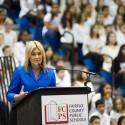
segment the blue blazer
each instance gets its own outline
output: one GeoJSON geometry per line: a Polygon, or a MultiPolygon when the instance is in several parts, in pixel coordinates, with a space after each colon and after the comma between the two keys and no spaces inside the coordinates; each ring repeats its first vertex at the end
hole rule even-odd
{"type": "Polygon", "coordinates": [[[22,87],[24,84],[24,92],[28,91],[29,92],[40,87],[47,87],[56,86],[56,81],[55,74],[53,70],[47,69],[45,73],[44,72],[42,68],[41,69],[37,80],[36,78],[31,67],[29,69],[29,73],[26,73],[24,67],[25,66],[19,66],[21,67],[16,67],[13,73],[11,80],[10,85],[8,89],[7,96],[7,100],[11,102],[12,104],[13,100],[13,97],[17,94],[19,94],[22,87]]]}

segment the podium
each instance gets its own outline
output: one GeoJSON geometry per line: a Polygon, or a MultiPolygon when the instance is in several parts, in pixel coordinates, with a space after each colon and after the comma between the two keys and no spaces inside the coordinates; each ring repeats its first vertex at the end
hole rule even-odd
{"type": "Polygon", "coordinates": [[[88,87],[48,87],[46,88],[39,88],[34,90],[29,93],[22,99],[14,105],[13,104],[12,110],[17,112],[17,125],[84,125],[89,125],[88,114],[88,95],[91,91],[92,90],[88,87]]]}

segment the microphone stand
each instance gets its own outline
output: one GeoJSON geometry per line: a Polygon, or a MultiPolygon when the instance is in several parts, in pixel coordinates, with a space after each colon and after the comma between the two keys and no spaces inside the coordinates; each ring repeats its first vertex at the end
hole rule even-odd
{"type": "MultiPolygon", "coordinates": [[[[85,83],[85,87],[89,81],[90,82],[91,82],[90,77],[90,75],[96,75],[100,78],[101,78],[100,75],[99,75],[96,73],[82,70],[73,70],[73,73],[75,71],[79,72],[77,71],[81,72],[86,73],[87,77],[87,81],[85,83]]],[[[39,66],[47,71],[49,71],[46,69],[55,70],[65,70],[72,71],[72,69],[59,69],[55,68],[55,69],[47,67],[47,68],[43,66],[39,63],[38,64],[39,66]]],[[[93,91],[90,92],[98,92],[102,85],[102,81],[101,83],[97,90],[93,91]]]]}

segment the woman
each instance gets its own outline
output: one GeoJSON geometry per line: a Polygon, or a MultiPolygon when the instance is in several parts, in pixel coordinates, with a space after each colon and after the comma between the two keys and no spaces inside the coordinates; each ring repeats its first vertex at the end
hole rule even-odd
{"type": "Polygon", "coordinates": [[[124,116],[125,116],[125,106],[124,101],[122,96],[116,96],[113,100],[113,105],[112,110],[110,116],[111,121],[111,125],[117,125],[117,124],[119,117],[124,116]]]}
{"type": "MultiPolygon", "coordinates": [[[[94,87],[91,82],[87,82],[87,74],[83,72],[78,72],[76,76],[76,82],[75,80],[76,85],[74,86],[82,86],[80,87],[85,86],[87,86],[91,88],[91,91],[94,91],[94,87]]],[[[88,99],[89,103],[90,103],[92,96],[96,93],[94,92],[93,92],[88,95],[88,99]]],[[[85,67],[84,67],[80,70],[83,71],[87,71],[89,70],[85,67]]]]}
{"type": "Polygon", "coordinates": [[[98,34],[99,29],[97,24],[95,24],[91,27],[90,31],[90,35],[86,37],[85,36],[83,47],[82,46],[83,53],[85,57],[83,58],[87,59],[85,58],[90,58],[94,61],[95,65],[96,72],[98,72],[100,69],[102,65],[103,59],[101,55],[101,51],[102,45],[101,40],[99,38],[99,32],[98,34]]]}
{"type": "Polygon", "coordinates": [[[28,42],[29,32],[26,30],[22,30],[19,35],[18,38],[18,43],[17,41],[14,45],[14,49],[13,52],[16,63],[16,66],[23,66],[24,65],[25,57],[25,51],[26,45],[28,42]]]}
{"type": "Polygon", "coordinates": [[[103,58],[104,56],[103,66],[102,64],[102,69],[103,69],[108,72],[111,72],[112,61],[118,54],[119,50],[119,46],[117,44],[116,37],[115,33],[111,32],[110,32],[107,37],[106,45],[102,48],[101,53],[104,54],[103,58]]]}
{"type": "Polygon", "coordinates": [[[102,87],[101,88],[98,93],[97,93],[92,97],[91,104],[91,108],[89,114],[91,115],[95,110],[95,102],[100,99],[104,99],[105,107],[105,114],[106,112],[109,116],[110,114],[110,112],[112,108],[112,89],[110,84],[108,83],[103,83],[102,87]]]}
{"type": "MultiPolygon", "coordinates": [[[[8,89],[7,96],[8,101],[12,102],[10,103],[18,101],[28,94],[28,92],[29,92],[40,87],[56,86],[56,82],[55,75],[53,70],[46,69],[46,62],[45,54],[42,44],[37,41],[31,41],[27,44],[26,48],[25,59],[25,66],[17,67],[16,67],[11,79],[10,85],[8,89]],[[45,68],[41,68],[38,64],[39,63],[45,68]]],[[[13,121],[11,121],[11,124],[14,125],[16,121],[15,122],[12,117],[11,115],[11,118],[13,121]]],[[[11,113],[13,113],[12,111],[11,113]]],[[[14,115],[16,115],[15,113],[14,115]]]]}
{"type": "Polygon", "coordinates": [[[116,86],[118,83],[123,84],[125,84],[125,44],[121,46],[120,49],[118,56],[114,59],[114,64],[113,62],[114,66],[113,64],[113,69],[115,73],[116,79],[115,77],[115,82],[116,86]]]}

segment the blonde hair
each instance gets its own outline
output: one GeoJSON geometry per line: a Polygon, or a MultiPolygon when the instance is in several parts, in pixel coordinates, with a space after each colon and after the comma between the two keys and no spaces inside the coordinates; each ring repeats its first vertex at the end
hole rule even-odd
{"type": "Polygon", "coordinates": [[[7,17],[4,22],[4,24],[13,24],[13,20],[11,18],[7,17]]]}
{"type": "MultiPolygon", "coordinates": [[[[30,62],[30,58],[32,51],[36,48],[38,48],[42,54],[43,59],[41,65],[46,68],[46,61],[45,52],[43,47],[41,43],[37,41],[31,41],[27,44],[25,54],[25,72],[29,73],[29,67],[31,66],[30,62]]],[[[45,73],[45,69],[43,69],[44,71],[45,73]]]]}

